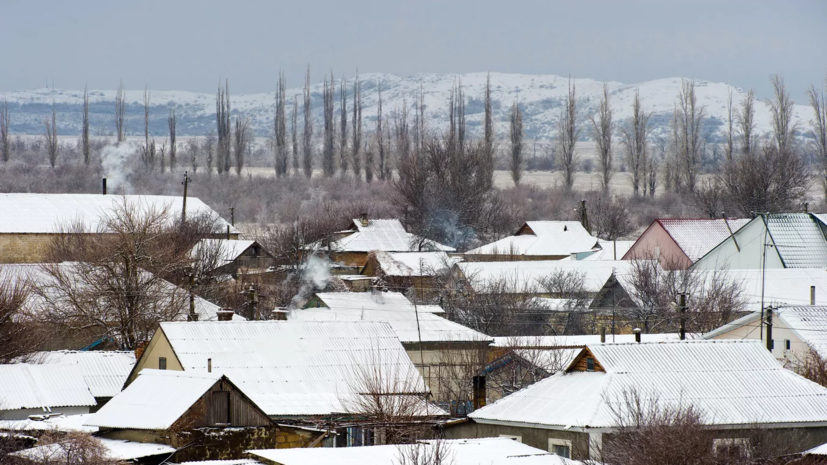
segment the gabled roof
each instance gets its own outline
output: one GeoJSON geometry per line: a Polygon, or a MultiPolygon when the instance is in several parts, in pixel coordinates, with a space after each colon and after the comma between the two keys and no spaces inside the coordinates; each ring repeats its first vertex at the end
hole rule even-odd
{"type": "Polygon", "coordinates": [[[749,219],[679,219],[656,219],[655,223],[659,224],[672,238],[689,259],[694,263],[730,236],[730,227],[733,234],[749,222],[749,219]]]}
{"type": "Polygon", "coordinates": [[[205,254],[217,254],[216,261],[219,267],[235,260],[257,242],[250,240],[214,239],[201,239],[193,248],[191,252],[192,256],[196,258],[205,254]]]}
{"type": "MultiPolygon", "coordinates": [[[[332,448],[274,449],[246,451],[251,455],[281,465],[397,465],[408,448],[435,448],[436,441],[422,441],[417,445],[381,445],[366,447],[332,448]]],[[[446,455],[451,458],[448,462],[454,465],[570,465],[581,464],[507,438],[483,438],[481,439],[464,439],[442,440],[442,447],[445,447],[446,455]]]]}
{"type": "Polygon", "coordinates": [[[32,361],[41,364],[75,365],[79,367],[82,375],[91,392],[94,397],[112,397],[121,392],[123,386],[136,361],[134,352],[128,351],[77,351],[63,350],[61,351],[39,352],[32,355],[32,361]]]}
{"type": "MultiPolygon", "coordinates": [[[[483,262],[463,262],[456,265],[468,281],[474,291],[483,293],[488,292],[490,285],[496,283],[504,284],[515,293],[545,293],[540,282],[554,273],[575,273],[582,274],[584,278],[584,291],[593,293],[600,291],[613,273],[617,276],[628,272],[632,265],[630,261],[599,261],[544,260],[546,261],[505,261],[483,262]]],[[[503,292],[501,286],[496,291],[503,292]]]]}
{"type": "Polygon", "coordinates": [[[575,221],[528,221],[519,231],[526,231],[527,226],[534,234],[528,233],[510,236],[468,251],[465,255],[516,255],[539,256],[567,256],[573,253],[589,251],[598,247],[598,239],[590,235],[580,223],[575,221]]]}
{"type": "Polygon", "coordinates": [[[212,359],[212,372],[225,374],[256,404],[269,416],[313,416],[345,411],[358,394],[354,391],[360,388],[360,367],[374,366],[394,381],[418,393],[426,392],[424,382],[403,348],[391,326],[387,323],[361,322],[248,321],[244,322],[211,322],[161,323],[160,328],[185,371],[207,372],[207,359],[212,359]]]}
{"type": "Polygon", "coordinates": [[[19,364],[0,365],[0,410],[34,409],[38,408],[51,409],[62,407],[88,407],[95,406],[96,402],[83,378],[82,373],[79,367],[70,365],[48,365],[26,364],[19,364]]]}
{"type": "MultiPolygon", "coordinates": [[[[331,250],[342,252],[369,252],[374,251],[401,252],[418,251],[421,243],[423,250],[455,251],[455,249],[415,235],[407,232],[401,222],[396,219],[370,219],[366,227],[359,219],[354,219],[350,230],[341,232],[344,236],[331,244],[331,250]]],[[[325,248],[321,243],[310,244],[309,249],[325,248]]]]}
{"type": "MultiPolygon", "coordinates": [[[[174,196],[140,195],[57,194],[18,193],[0,194],[0,233],[56,233],[59,226],[79,221],[86,225],[89,230],[95,231],[100,225],[101,218],[115,209],[125,199],[144,210],[151,208],[157,211],[167,207],[172,218],[179,218],[184,197],[174,196]]],[[[228,225],[232,234],[239,232],[197,197],[187,197],[187,216],[206,214],[218,218],[223,232],[228,225]]]]}
{"type": "Polygon", "coordinates": [[[554,375],[470,414],[471,418],[480,423],[513,424],[552,429],[583,428],[611,428],[617,424],[611,408],[622,408],[624,397],[632,388],[647,402],[656,400],[661,406],[692,405],[704,413],[706,422],[711,425],[772,425],[806,423],[810,425],[827,425],[827,389],[807,380],[780,366],[759,340],[717,340],[627,344],[589,344],[585,350],[589,350],[606,372],[587,372],[571,371],[554,375]]]}
{"type": "MultiPolygon", "coordinates": [[[[44,264],[0,264],[0,278],[8,278],[12,280],[27,279],[46,288],[53,282],[53,277],[43,268],[44,264]]],[[[200,320],[207,321],[216,321],[220,307],[205,299],[195,295],[195,308],[200,320]]],[[[34,315],[38,312],[43,297],[31,292],[25,306],[25,310],[34,315]]],[[[171,294],[175,292],[182,296],[186,291],[165,280],[159,280],[159,286],[163,286],[163,290],[171,294]]],[[[78,266],[78,262],[63,262],[58,264],[50,264],[46,266],[58,266],[65,269],[67,275],[71,275],[78,266]]],[[[242,316],[234,314],[232,320],[246,320],[242,316]]],[[[181,320],[187,320],[187,310],[180,315],[181,320]]],[[[74,281],[78,285],[82,285],[83,281],[74,281]]],[[[150,272],[142,271],[147,276],[151,276],[150,272]]],[[[48,288],[43,292],[50,292],[48,288]]]]}
{"type": "Polygon", "coordinates": [[[122,392],[114,397],[86,421],[86,425],[108,428],[154,430],[167,430],[183,415],[214,385],[222,378],[223,374],[192,371],[178,371],[143,369],[135,380],[122,392]]]}
{"type": "Polygon", "coordinates": [[[344,292],[340,293],[317,293],[317,298],[328,308],[309,308],[293,310],[290,317],[292,320],[305,321],[361,321],[388,322],[402,343],[426,342],[463,342],[486,343],[492,340],[490,337],[430,312],[435,306],[415,306],[402,294],[395,292],[382,292],[372,293],[368,292],[354,293],[344,292]]]}
{"type": "MultiPolygon", "coordinates": [[[[811,346],[820,353],[822,357],[827,358],[827,306],[802,306],[798,307],[783,307],[776,309],[774,314],[775,326],[790,330],[803,342],[811,346]]],[[[744,326],[756,326],[756,337],[761,334],[760,326],[761,312],[757,311],[744,316],[703,335],[703,339],[712,339],[744,326]]]]}
{"type": "Polygon", "coordinates": [[[636,241],[624,240],[610,241],[598,240],[598,242],[600,249],[589,254],[579,260],[593,261],[598,260],[621,260],[624,256],[631,248],[636,241]]]}
{"type": "Polygon", "coordinates": [[[444,251],[430,252],[386,252],[378,251],[373,253],[377,262],[386,276],[397,277],[411,277],[430,276],[448,269],[462,259],[450,257],[444,251]]]}
{"type": "MultiPolygon", "coordinates": [[[[777,249],[786,268],[806,268],[827,267],[827,240],[816,220],[810,214],[802,213],[779,213],[766,216],[767,227],[773,243],[777,249]]],[[[755,219],[761,222],[761,217],[755,219]]]]}

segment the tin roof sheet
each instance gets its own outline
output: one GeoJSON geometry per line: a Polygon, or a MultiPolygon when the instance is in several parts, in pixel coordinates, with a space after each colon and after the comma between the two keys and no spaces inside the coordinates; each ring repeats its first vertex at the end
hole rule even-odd
{"type": "Polygon", "coordinates": [[[598,240],[589,234],[578,221],[530,221],[525,224],[535,233],[510,236],[468,251],[467,255],[522,255],[545,256],[566,256],[574,253],[590,251],[598,247],[598,240]]]}
{"type": "Polygon", "coordinates": [[[654,220],[661,225],[693,263],[698,260],[730,236],[730,227],[733,234],[749,222],[749,219],[736,219],[720,219],[660,219],[654,220]]]}
{"type": "Polygon", "coordinates": [[[771,214],[766,217],[768,230],[786,268],[806,268],[827,267],[827,241],[819,225],[811,215],[804,213],[783,213],[781,214],[771,214]]]}
{"type": "Polygon", "coordinates": [[[60,407],[95,406],[96,402],[83,378],[82,373],[79,367],[70,365],[48,365],[26,364],[14,364],[0,365],[0,410],[10,410],[44,408],[55,409],[60,407]]]}
{"type": "Polygon", "coordinates": [[[39,352],[32,355],[31,361],[35,363],[75,365],[80,368],[82,375],[94,397],[112,397],[121,392],[123,386],[136,361],[134,352],[128,351],[76,351],[62,350],[64,351],[39,352]]]}

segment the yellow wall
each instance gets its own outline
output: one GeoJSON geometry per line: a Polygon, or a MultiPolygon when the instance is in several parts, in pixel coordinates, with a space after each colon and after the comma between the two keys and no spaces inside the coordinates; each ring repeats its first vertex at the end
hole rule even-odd
{"type": "Polygon", "coordinates": [[[159,357],[166,357],[167,361],[167,370],[183,371],[183,368],[174,353],[170,344],[161,329],[159,327],[153,336],[144,353],[138,361],[135,367],[127,380],[126,385],[129,385],[137,376],[139,372],[145,368],[154,369],[159,369],[159,357]]]}
{"type": "Polygon", "coordinates": [[[0,234],[0,263],[41,263],[45,261],[47,253],[54,235],[50,234],[0,234]]]}

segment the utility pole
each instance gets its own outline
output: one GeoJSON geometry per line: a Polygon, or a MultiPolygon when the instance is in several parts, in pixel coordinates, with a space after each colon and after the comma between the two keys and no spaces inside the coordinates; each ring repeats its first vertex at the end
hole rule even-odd
{"type": "Polygon", "coordinates": [[[256,321],[261,319],[259,314],[257,305],[258,301],[257,290],[255,285],[251,284],[248,292],[249,304],[251,308],[251,318],[256,321]]]}
{"type": "Polygon", "coordinates": [[[186,220],[186,205],[187,201],[188,185],[192,180],[188,175],[188,171],[185,171],[184,177],[182,183],[184,187],[183,199],[182,212],[182,227],[186,220]]]}
{"type": "Polygon", "coordinates": [[[195,309],[195,292],[196,280],[194,270],[190,269],[187,274],[189,281],[189,312],[188,321],[193,321],[193,322],[198,320],[198,316],[195,309]]]}
{"type": "Polygon", "coordinates": [[[686,340],[686,326],[687,294],[682,292],[679,296],[680,327],[680,340],[686,340]]]}
{"type": "Polygon", "coordinates": [[[768,351],[772,352],[773,348],[773,340],[772,336],[773,322],[772,320],[773,316],[773,307],[769,306],[766,310],[766,346],[768,351]]]}

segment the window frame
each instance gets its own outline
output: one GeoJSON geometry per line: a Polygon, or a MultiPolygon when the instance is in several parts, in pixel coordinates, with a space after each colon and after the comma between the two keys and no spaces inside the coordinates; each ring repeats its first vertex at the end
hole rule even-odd
{"type": "Polygon", "coordinates": [[[158,362],[158,369],[161,370],[167,370],[167,358],[165,357],[160,357],[159,355],[158,362]]]}
{"type": "Polygon", "coordinates": [[[548,445],[547,449],[549,453],[563,457],[571,460],[572,450],[572,441],[563,439],[555,438],[548,438],[548,445]],[[568,457],[559,455],[555,451],[554,447],[566,447],[568,450],[568,457]]]}

